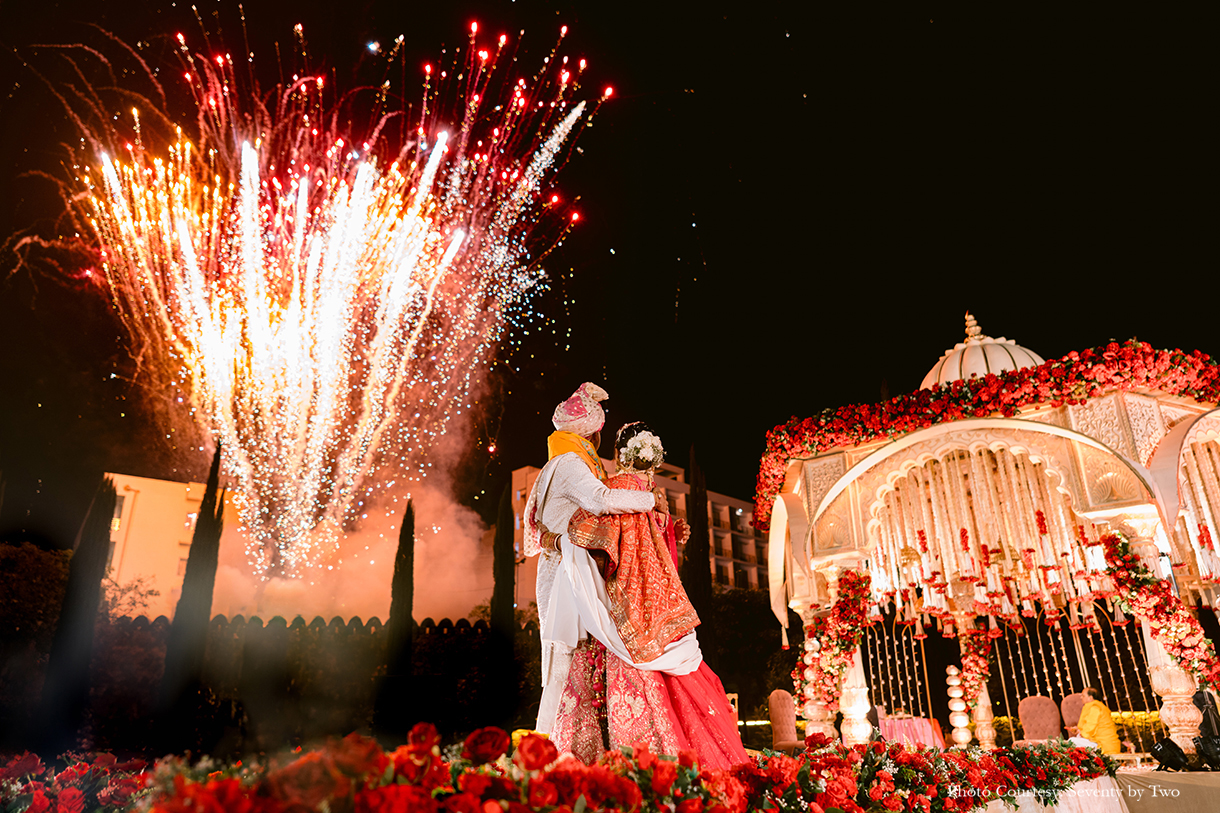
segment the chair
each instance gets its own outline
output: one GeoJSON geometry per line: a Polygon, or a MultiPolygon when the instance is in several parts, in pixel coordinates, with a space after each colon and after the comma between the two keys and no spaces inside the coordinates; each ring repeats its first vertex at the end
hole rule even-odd
{"type": "Polygon", "coordinates": [[[769,714],[772,731],[772,749],[779,752],[795,755],[804,750],[804,741],[798,738],[796,727],[796,716],[794,700],[792,694],[782,689],[777,689],[770,694],[768,702],[769,714]]]}
{"type": "Polygon", "coordinates": [[[1087,703],[1089,699],[1088,695],[1082,691],[1077,693],[1065,696],[1061,702],[1060,707],[1062,714],[1063,723],[1070,733],[1077,727],[1083,705],[1087,703]]]}
{"type": "Polygon", "coordinates": [[[1043,742],[1052,738],[1058,738],[1062,735],[1060,711],[1057,705],[1051,698],[1043,696],[1031,696],[1021,700],[1018,706],[1018,714],[1024,733],[1024,738],[1013,743],[1016,745],[1028,745],[1043,742]]]}

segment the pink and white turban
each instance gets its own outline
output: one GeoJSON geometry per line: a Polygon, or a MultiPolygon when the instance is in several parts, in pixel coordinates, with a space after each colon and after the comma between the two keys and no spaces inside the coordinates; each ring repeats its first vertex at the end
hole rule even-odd
{"type": "Polygon", "coordinates": [[[587,382],[580,386],[572,396],[556,407],[552,417],[553,424],[557,430],[570,432],[582,436],[588,436],[600,430],[605,422],[605,414],[598,402],[608,399],[608,393],[598,385],[587,382]]]}

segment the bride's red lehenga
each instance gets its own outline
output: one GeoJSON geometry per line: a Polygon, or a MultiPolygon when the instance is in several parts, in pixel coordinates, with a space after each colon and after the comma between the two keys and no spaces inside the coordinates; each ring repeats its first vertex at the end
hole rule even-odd
{"type": "MultiPolygon", "coordinates": [[[[653,752],[673,755],[693,750],[704,768],[725,768],[748,760],[721,681],[704,662],[691,674],[678,676],[637,669],[590,638],[577,647],[560,702],[552,739],[560,752],[570,751],[588,764],[596,760],[605,749],[604,733],[612,748],[646,743],[653,752]]],[[[634,663],[645,663],[659,657],[667,645],[692,631],[700,622],[683,588],[676,567],[676,534],[687,533],[683,522],[658,513],[594,516],[580,509],[569,525],[569,540],[592,553],[605,580],[612,620],[634,663]]],[[[649,490],[643,476],[625,472],[605,481],[609,488],[649,490]]]]}

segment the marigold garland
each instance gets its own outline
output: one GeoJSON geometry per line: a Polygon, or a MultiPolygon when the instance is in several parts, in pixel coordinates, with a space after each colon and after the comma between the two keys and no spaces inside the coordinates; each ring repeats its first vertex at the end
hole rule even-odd
{"type": "Polygon", "coordinates": [[[805,657],[792,673],[799,709],[812,699],[820,700],[832,712],[838,709],[843,674],[851,665],[854,653],[859,646],[864,628],[868,623],[867,608],[871,578],[868,572],[859,572],[848,570],[841,574],[838,581],[838,595],[829,615],[814,618],[805,628],[806,650],[805,657]],[[813,652],[811,646],[815,640],[819,645],[817,652],[813,652]]]}
{"type": "Polygon", "coordinates": [[[881,403],[842,406],[802,420],[795,417],[768,432],[757,481],[754,526],[763,531],[769,527],[773,499],[782,490],[790,460],[810,458],[829,449],[855,446],[888,437],[892,438],[941,423],[965,418],[998,415],[1014,417],[1020,409],[1038,404],[1077,404],[1116,391],[1151,389],[1208,403],[1220,402],[1220,367],[1206,353],[1156,350],[1147,343],[1133,339],[1123,344],[1112,342],[1104,346],[1071,353],[1038,366],[963,380],[899,396],[881,403]]]}
{"type": "Polygon", "coordinates": [[[1179,667],[1192,674],[1201,686],[1220,686],[1220,660],[1216,656],[1212,642],[1208,639],[1198,621],[1174,592],[1170,580],[1156,578],[1131,549],[1129,542],[1120,534],[1108,533],[1101,538],[1108,570],[1116,588],[1115,600],[1129,613],[1147,622],[1154,640],[1161,645],[1179,667]]]}

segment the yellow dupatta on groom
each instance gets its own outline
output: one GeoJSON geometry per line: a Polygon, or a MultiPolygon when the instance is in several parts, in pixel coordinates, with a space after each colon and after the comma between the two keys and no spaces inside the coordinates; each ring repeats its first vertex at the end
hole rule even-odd
{"type": "Polygon", "coordinates": [[[566,431],[556,431],[548,437],[548,461],[561,454],[572,452],[577,454],[599,480],[605,481],[608,475],[596,450],[590,441],[579,435],[566,431]]]}

